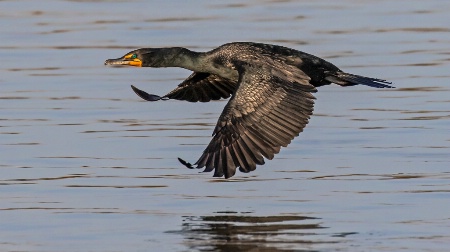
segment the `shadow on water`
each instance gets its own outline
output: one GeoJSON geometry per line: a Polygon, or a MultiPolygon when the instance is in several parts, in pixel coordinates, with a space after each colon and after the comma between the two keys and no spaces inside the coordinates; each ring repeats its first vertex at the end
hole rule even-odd
{"type": "Polygon", "coordinates": [[[225,211],[215,213],[218,215],[206,216],[184,216],[181,231],[168,231],[168,233],[174,233],[183,235],[186,245],[190,251],[271,251],[321,251],[316,248],[321,245],[325,247],[328,245],[339,243],[338,239],[357,233],[343,233],[337,234],[323,233],[323,231],[329,227],[322,226],[320,218],[292,215],[268,216],[254,216],[247,212],[241,213],[225,211]]]}

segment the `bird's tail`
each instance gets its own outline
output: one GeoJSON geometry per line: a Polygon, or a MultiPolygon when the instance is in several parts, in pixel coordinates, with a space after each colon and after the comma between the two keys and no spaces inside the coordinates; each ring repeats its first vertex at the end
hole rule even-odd
{"type": "Polygon", "coordinates": [[[343,86],[350,86],[357,85],[359,84],[377,88],[394,88],[391,84],[393,83],[382,79],[373,78],[341,72],[338,72],[334,73],[328,73],[329,75],[325,79],[331,82],[343,86]]]}

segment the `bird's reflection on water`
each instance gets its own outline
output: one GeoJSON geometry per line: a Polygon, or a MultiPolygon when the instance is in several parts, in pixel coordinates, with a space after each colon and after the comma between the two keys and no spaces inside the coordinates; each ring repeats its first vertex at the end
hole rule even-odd
{"type": "Polygon", "coordinates": [[[321,231],[329,227],[322,226],[320,218],[292,215],[266,216],[255,216],[251,213],[240,213],[239,212],[216,212],[217,215],[205,216],[184,216],[181,230],[168,232],[183,235],[189,251],[296,251],[319,251],[316,246],[321,244],[327,247],[335,243],[339,243],[342,238],[355,233],[332,234],[321,231]]]}

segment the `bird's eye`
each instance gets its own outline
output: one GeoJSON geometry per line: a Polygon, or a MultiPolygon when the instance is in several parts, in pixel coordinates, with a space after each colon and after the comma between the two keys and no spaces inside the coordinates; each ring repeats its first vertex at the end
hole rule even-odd
{"type": "Polygon", "coordinates": [[[133,54],[131,57],[132,59],[136,59],[137,58],[137,54],[133,54]]]}

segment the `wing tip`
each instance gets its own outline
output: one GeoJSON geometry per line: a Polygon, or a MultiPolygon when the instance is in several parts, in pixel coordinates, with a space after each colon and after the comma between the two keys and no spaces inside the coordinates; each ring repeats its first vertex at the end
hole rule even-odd
{"type": "Polygon", "coordinates": [[[165,100],[165,97],[157,96],[159,95],[150,94],[144,91],[139,89],[133,85],[131,85],[132,90],[134,91],[136,95],[137,95],[141,98],[147,101],[152,101],[165,100]]]}

